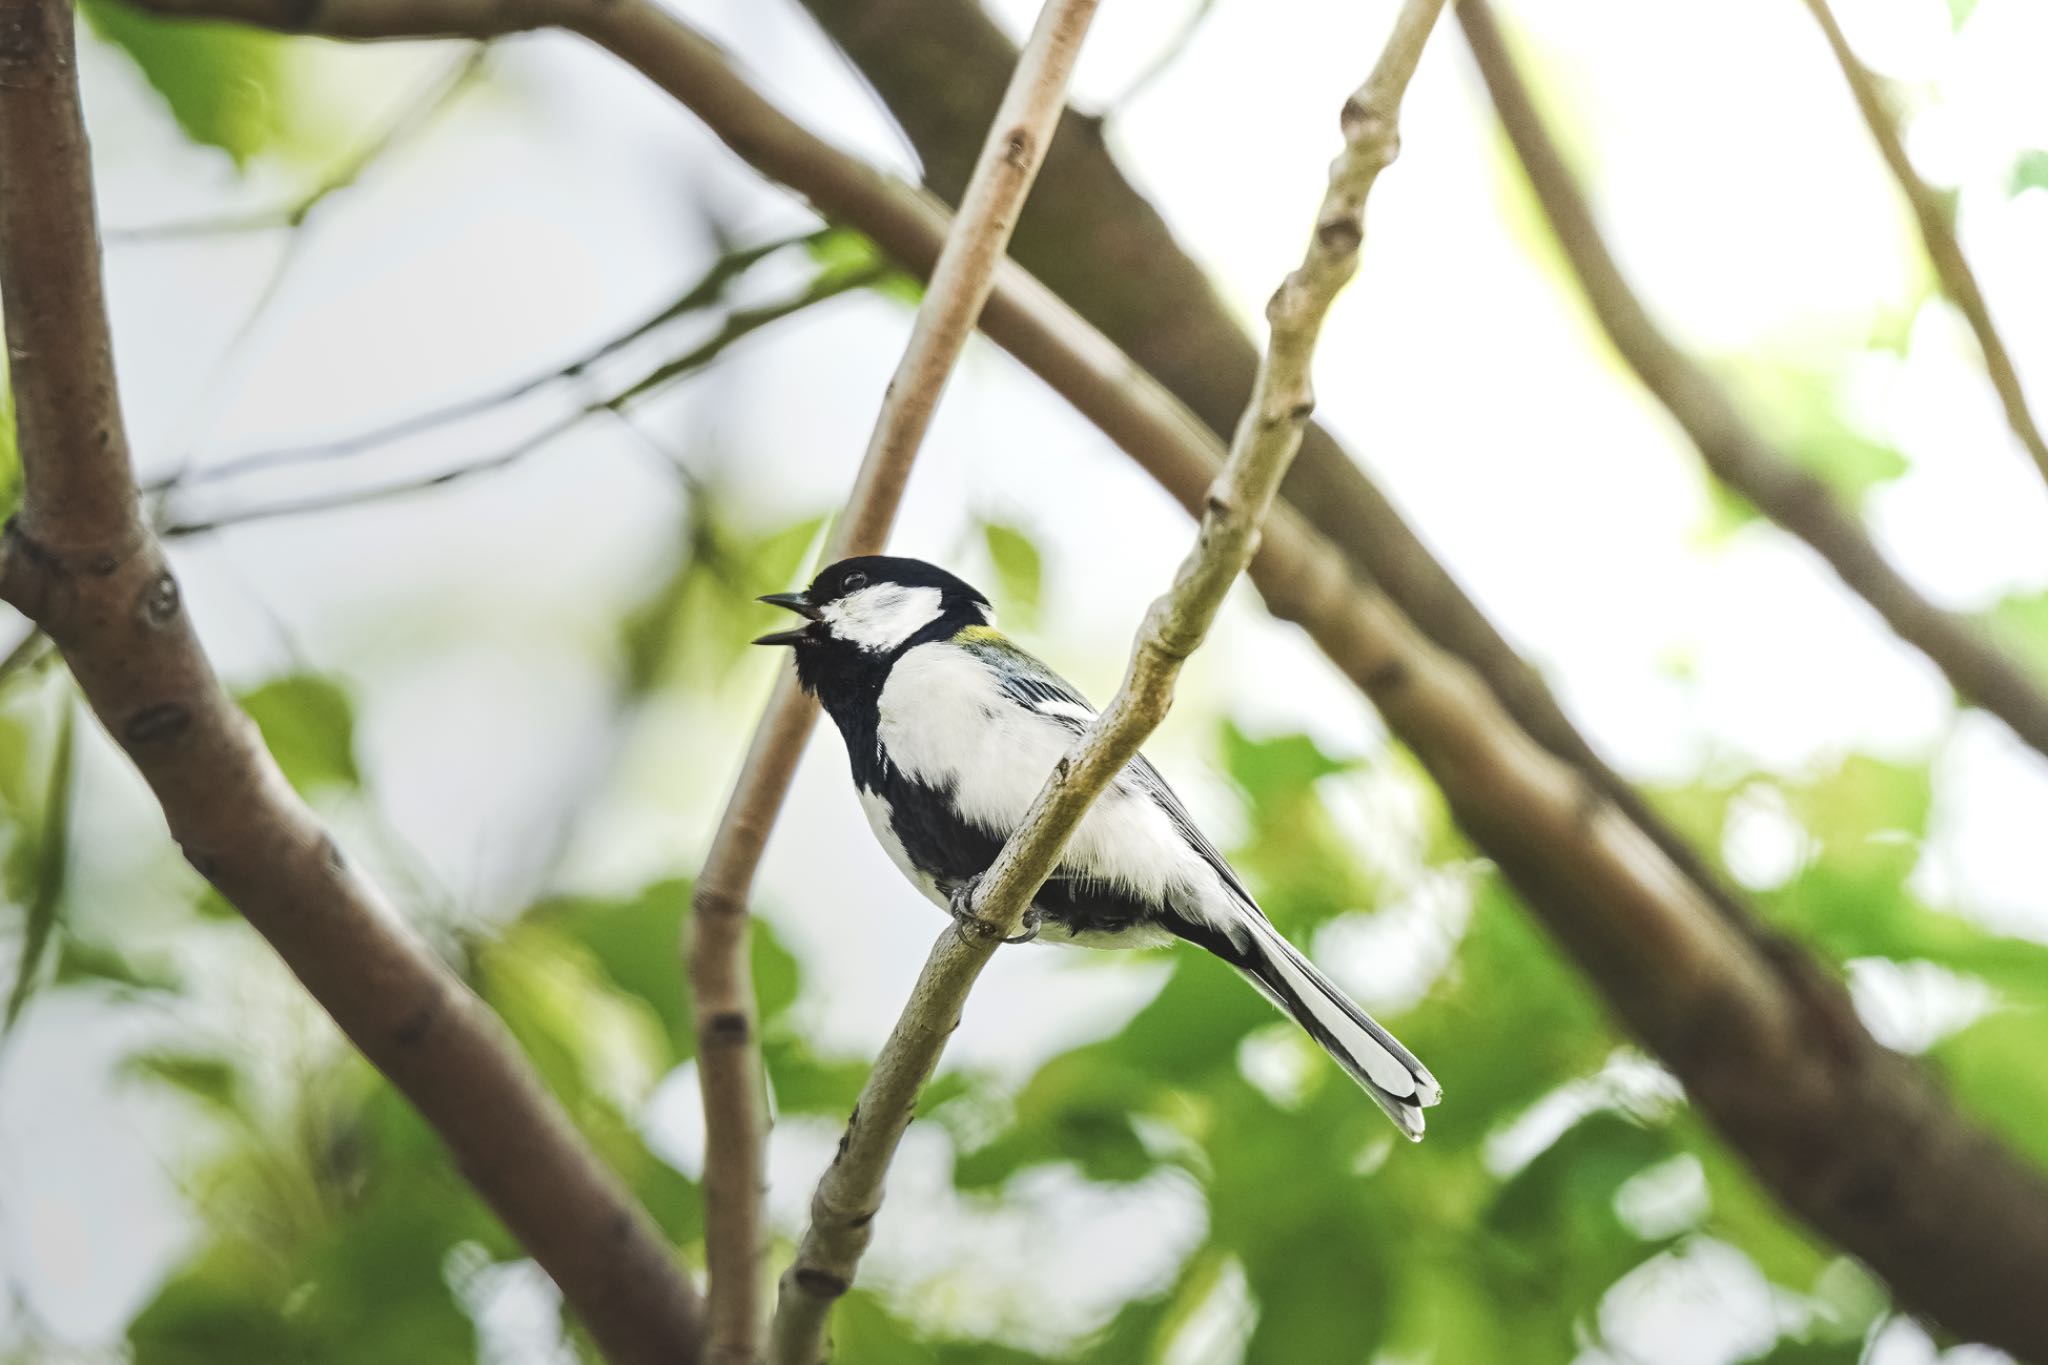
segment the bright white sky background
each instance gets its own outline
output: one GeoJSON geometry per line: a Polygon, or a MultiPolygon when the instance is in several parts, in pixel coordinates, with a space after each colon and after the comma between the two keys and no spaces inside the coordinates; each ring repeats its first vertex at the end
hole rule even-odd
{"type": "MultiPolygon", "coordinates": [[[[2005,924],[2048,926],[2048,769],[1987,719],[1951,715],[1944,683],[1795,544],[1754,526],[1713,548],[1698,461],[1609,355],[1535,233],[1468,60],[1447,22],[1408,99],[1403,156],[1374,194],[1362,278],[1340,302],[1318,357],[1320,411],[1623,770],[1656,781],[1716,764],[1821,762],[1848,749],[1940,758],[1939,836],[1921,870],[1938,898],[2005,924]]],[[[709,259],[705,202],[744,240],[804,221],[665,99],[594,50],[547,35],[500,44],[490,83],[315,216],[281,295],[230,354],[281,238],[115,247],[109,271],[128,417],[146,471],[364,427],[555,365],[664,302],[709,259]]],[[[1865,353],[1865,339],[1925,286],[1917,241],[1815,28],[1791,0],[1686,4],[1503,4],[1530,44],[1625,268],[1681,341],[1711,356],[1791,357],[1836,374],[1858,423],[1914,462],[1867,507],[1876,538],[1938,601],[1968,610],[2048,580],[2048,492],[2007,429],[1962,324],[1943,306],[1923,311],[1903,356],[1865,353]]],[[[502,917],[531,896],[538,855],[604,730],[609,626],[672,553],[681,509],[676,480],[618,427],[598,422],[508,472],[395,505],[239,529],[179,547],[178,562],[205,639],[230,678],[252,682],[306,660],[358,688],[364,765],[384,814],[462,913],[502,917]]],[[[67,995],[40,1004],[0,1064],[0,1266],[46,1329],[85,1350],[108,1342],[190,1234],[175,1105],[107,1075],[151,1025],[67,995]]],[[[1112,123],[1118,156],[1246,318],[1298,254],[1335,141],[1335,111],[1376,53],[1392,0],[1222,0],[1181,60],[1112,123]]],[[[1135,623],[1189,541],[1189,523],[1119,452],[993,346],[977,343],[954,382],[914,482],[895,545],[990,580],[967,535],[975,512],[1028,527],[1048,555],[1048,625],[1029,640],[1094,696],[1111,691],[1135,623]]],[[[2048,5],[1986,0],[1957,38],[1942,0],[1838,0],[1852,42],[1924,105],[1910,147],[1929,178],[1963,188],[1961,232],[2037,405],[2048,409],[2048,193],[2005,194],[2016,153],[2048,144],[2048,5]]],[[[843,491],[910,319],[898,304],[856,297],[753,339],[643,422],[769,521],[823,509],[843,491]]],[[[811,1016],[836,1046],[864,1053],[881,1039],[937,925],[870,842],[829,732],[813,748],[763,875],[761,900],[783,937],[820,968],[811,1016]]],[[[908,1219],[885,1219],[874,1266],[907,1281],[1054,1245],[1006,1304],[943,1303],[967,1325],[1002,1321],[1047,1292],[1099,1303],[1153,1274],[1199,1232],[1199,1205],[1155,1183],[1114,1198],[1049,1187],[1042,1214],[913,1254],[908,1219]]],[[[1379,725],[1309,647],[1239,595],[1155,751],[1198,812],[1229,816],[1204,750],[1222,708],[1257,730],[1305,728],[1344,753],[1375,749],[1379,725]]],[[[746,736],[734,716],[675,705],[636,734],[625,775],[570,858],[576,885],[612,890],[695,865],[746,736]]],[[[84,62],[106,225],[119,229],[279,200],[298,182],[274,168],[239,186],[224,157],[185,145],[122,57],[97,49],[84,62]]],[[[681,5],[810,127],[908,175],[911,159],[858,81],[792,3],[696,0],[681,5]]],[[[1157,979],[1143,963],[1092,972],[1055,953],[1012,953],[987,975],[954,1055],[1014,1069],[1116,1025],[1157,979]]],[[[1769,1337],[1759,1284],[1709,1251],[1611,1300],[1615,1335],[1677,1365],[1733,1360],[1769,1337]]],[[[175,861],[134,781],[103,751],[90,768],[76,899],[175,861]]],[[[327,51],[309,65],[368,135],[459,55],[450,47],[327,51]]],[[[1145,66],[1185,4],[1109,0],[1081,65],[1077,102],[1098,107],[1145,66]]],[[[1407,936],[1334,936],[1317,954],[1368,999],[1394,999],[1432,936],[1418,919],[1407,936]]],[[[529,431],[549,410],[532,406],[399,451],[384,472],[463,462],[529,431]]],[[[319,1037],[267,955],[225,987],[277,1020],[281,1055],[319,1037]]],[[[792,1221],[833,1135],[788,1125],[776,1133],[777,1208],[792,1221]]],[[[695,1086],[686,1074],[667,1085],[650,1121],[661,1147],[693,1163],[695,1086]]],[[[915,1141],[892,1189],[893,1211],[946,1197],[915,1141]]],[[[1785,840],[1766,817],[1736,866],[1768,880],[1785,840]]],[[[511,1294],[489,1319],[507,1360],[532,1295],[511,1294]]],[[[764,694],[775,659],[742,659],[748,708],[764,694]]],[[[1932,1358],[1906,1329],[1882,1349],[1883,1365],[1932,1358]]],[[[1003,22],[1020,32],[1035,6],[1000,0],[1003,22]]],[[[1366,790],[1358,819],[1399,813],[1366,790]]]]}

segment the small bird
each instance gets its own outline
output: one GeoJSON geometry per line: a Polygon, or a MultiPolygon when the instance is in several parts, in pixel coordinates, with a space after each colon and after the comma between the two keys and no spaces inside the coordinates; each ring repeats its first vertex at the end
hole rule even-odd
{"type": "MultiPolygon", "coordinates": [[[[833,563],[803,591],[759,598],[807,618],[800,627],[762,636],[754,643],[793,647],[798,679],[835,721],[845,741],[859,798],[875,834],[895,865],[938,906],[964,918],[975,880],[989,867],[1060,759],[1096,715],[1088,703],[1051,669],[997,631],[988,598],[952,574],[915,558],[864,556],[833,563]]],[[[1141,755],[1130,762],[1088,812],[1026,918],[1027,934],[1101,948],[1145,947],[1183,938],[1224,959],[1308,1032],[1413,1141],[1425,1131],[1422,1109],[1441,1100],[1440,1087],[1423,1065],[1280,935],[1153,766],[1141,755]]]]}

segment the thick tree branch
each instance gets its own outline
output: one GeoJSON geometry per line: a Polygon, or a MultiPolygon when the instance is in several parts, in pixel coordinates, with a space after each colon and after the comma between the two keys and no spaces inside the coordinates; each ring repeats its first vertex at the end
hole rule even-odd
{"type": "Polygon", "coordinates": [[[815,1365],[824,1357],[825,1324],[832,1304],[851,1285],[881,1202],[887,1170],[976,979],[1000,943],[1015,932],[1087,811],[1165,717],[1182,664],[1202,642],[1229,589],[1250,563],[1261,529],[1313,408],[1311,373],[1314,348],[1330,304],[1357,268],[1366,198],[1378,174],[1396,154],[1398,106],[1444,0],[1406,0],[1374,72],[1343,109],[1344,152],[1336,159],[1303,261],[1267,305],[1272,339],[1228,458],[1210,491],[1194,547],[1180,565],[1170,592],[1153,604],[1138,635],[1126,677],[1110,703],[1059,764],[973,893],[969,917],[942,932],[863,1090],[836,1155],[812,1197],[812,1220],[779,1293],[771,1356],[776,1365],[815,1365]]]}
{"type": "MultiPolygon", "coordinates": [[[[1250,573],[1275,614],[1298,623],[1381,708],[1393,730],[1423,758],[1479,847],[1497,861],[1634,1032],[1680,1074],[1695,1100],[1785,1206],[1884,1276],[1900,1300],[1956,1332],[2048,1360],[2048,1303],[2033,1291],[2048,1203],[2041,1179],[1954,1111],[1918,1065],[1879,1048],[1813,962],[1756,928],[1681,842],[1591,752],[1542,685],[1325,434],[1310,426],[1284,498],[1268,521],[1250,573]],[[1612,850],[1597,867],[1580,840],[1556,840],[1558,792],[1574,792],[1612,850]],[[1669,865],[1598,813],[1603,796],[1647,834],[1669,865]],[[1745,1002],[1736,1029],[1700,1000],[1745,1002]],[[1520,835],[1518,802],[1550,814],[1520,835]],[[1711,887],[1725,930],[1703,917],[1702,889],[1711,887]],[[1325,479],[1302,482],[1322,450],[1325,479]]],[[[1098,142],[1077,141],[1071,112],[1032,202],[1056,202],[1072,236],[1041,235],[1038,247],[1076,274],[1076,295],[1094,311],[1125,303],[1143,316],[1105,320],[1160,356],[1170,384],[1214,406],[1220,393],[1241,406],[1252,368],[1230,362],[1231,348],[1249,349],[1196,272],[1193,303],[1165,226],[1118,175],[1098,142]],[[1144,244],[1135,258],[1098,248],[1098,236],[1127,230],[1144,244]],[[1100,195],[1076,193],[1062,155],[1085,160],[1100,195]]],[[[945,219],[930,201],[805,132],[759,95],[702,38],[655,10],[621,10],[615,51],[679,100],[760,172],[800,190],[827,216],[862,228],[909,270],[930,271],[945,219]]],[[[1212,432],[1143,369],[1030,276],[1004,266],[981,325],[1116,441],[1188,510],[1199,514],[1222,453],[1212,432]]],[[[318,31],[365,38],[496,31],[511,12],[462,0],[326,0],[309,23],[318,31]]],[[[935,99],[1001,82],[1016,54],[990,25],[987,43],[966,45],[922,75],[935,99]]],[[[152,8],[287,27],[296,12],[280,0],[151,0],[152,8]]],[[[914,9],[941,32],[972,0],[918,0],[914,9]]],[[[864,9],[908,23],[901,0],[863,0],[864,9]]],[[[893,105],[918,96],[908,75],[897,94],[876,78],[893,105]]],[[[585,12],[581,0],[552,0],[565,22],[585,12]]],[[[1028,259],[1033,213],[1027,211],[1015,249],[1028,259]]]]}
{"type": "Polygon", "coordinates": [[[1598,229],[1590,204],[1544,125],[1485,0],[1459,4],[1459,17],[1482,78],[1546,216],[1597,318],[1622,357],[1689,436],[1713,474],[1784,530],[1808,544],[1898,635],[1933,660],[1962,698],[2000,718],[2030,746],[2048,755],[2048,695],[2015,660],[2000,650],[1979,627],[1931,603],[1884,557],[1859,521],[1817,477],[1793,464],[1745,419],[1723,387],[1663,333],[1622,274],[1598,229]]]}
{"type": "Polygon", "coordinates": [[[1944,293],[1964,315],[1979,344],[1988,374],[2011,426],[2044,477],[2048,479],[2048,443],[2030,410],[2021,381],[1955,231],[1953,204],[1920,176],[1906,153],[1898,114],[1879,79],[1854,54],[1826,0],[1806,0],[1838,63],[1882,157],[1907,200],[1944,293]]]}
{"type": "MultiPolygon", "coordinates": [[[[706,1190],[713,1360],[746,1365],[759,1357],[765,1227],[761,1206],[765,1129],[761,1108],[762,1081],[748,949],[747,901],[754,874],[817,712],[787,673],[778,682],[696,884],[688,955],[699,1040],[699,1072],[707,1127],[706,1190]]],[[[1097,0],[1048,0],[986,136],[963,202],[938,257],[904,354],[889,384],[855,485],[828,545],[828,561],[883,548],[913,463],[956,362],[994,286],[1019,209],[1036,177],[1097,0]]]]}
{"type": "Polygon", "coordinates": [[[622,1365],[697,1360],[701,1305],[659,1234],[616,1178],[590,1153],[492,1014],[402,924],[367,882],[350,870],[215,679],[158,545],[141,519],[119,410],[102,288],[88,153],[78,107],[71,8],[60,0],[0,0],[0,276],[24,471],[24,502],[0,549],[0,593],[55,640],[97,716],[141,769],[188,860],[246,915],[354,1042],[441,1132],[471,1182],[558,1285],[607,1355],[622,1365]]]}

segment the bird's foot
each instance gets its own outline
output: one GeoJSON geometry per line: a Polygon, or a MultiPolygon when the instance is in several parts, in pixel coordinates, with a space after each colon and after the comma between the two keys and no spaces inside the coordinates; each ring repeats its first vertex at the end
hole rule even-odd
{"type": "Polygon", "coordinates": [[[981,881],[978,875],[961,883],[949,896],[949,913],[964,931],[985,938],[998,938],[1002,944],[1021,944],[1037,939],[1040,930],[1041,916],[1037,905],[1029,906],[1022,920],[1019,933],[1002,937],[999,927],[979,915],[974,908],[974,897],[981,881]]]}

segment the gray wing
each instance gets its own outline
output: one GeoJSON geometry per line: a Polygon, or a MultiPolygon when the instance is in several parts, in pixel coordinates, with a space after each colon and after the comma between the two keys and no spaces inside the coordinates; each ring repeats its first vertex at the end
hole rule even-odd
{"type": "MultiPolygon", "coordinates": [[[[1096,713],[1095,708],[1068,683],[1038,659],[1005,640],[980,642],[999,679],[1004,692],[1019,704],[1060,723],[1078,736],[1096,713]]],[[[1260,914],[1254,898],[1220,852],[1194,822],[1184,805],[1149,760],[1139,753],[1124,771],[1169,818],[1185,841],[1199,853],[1248,910],[1260,914]]]]}

